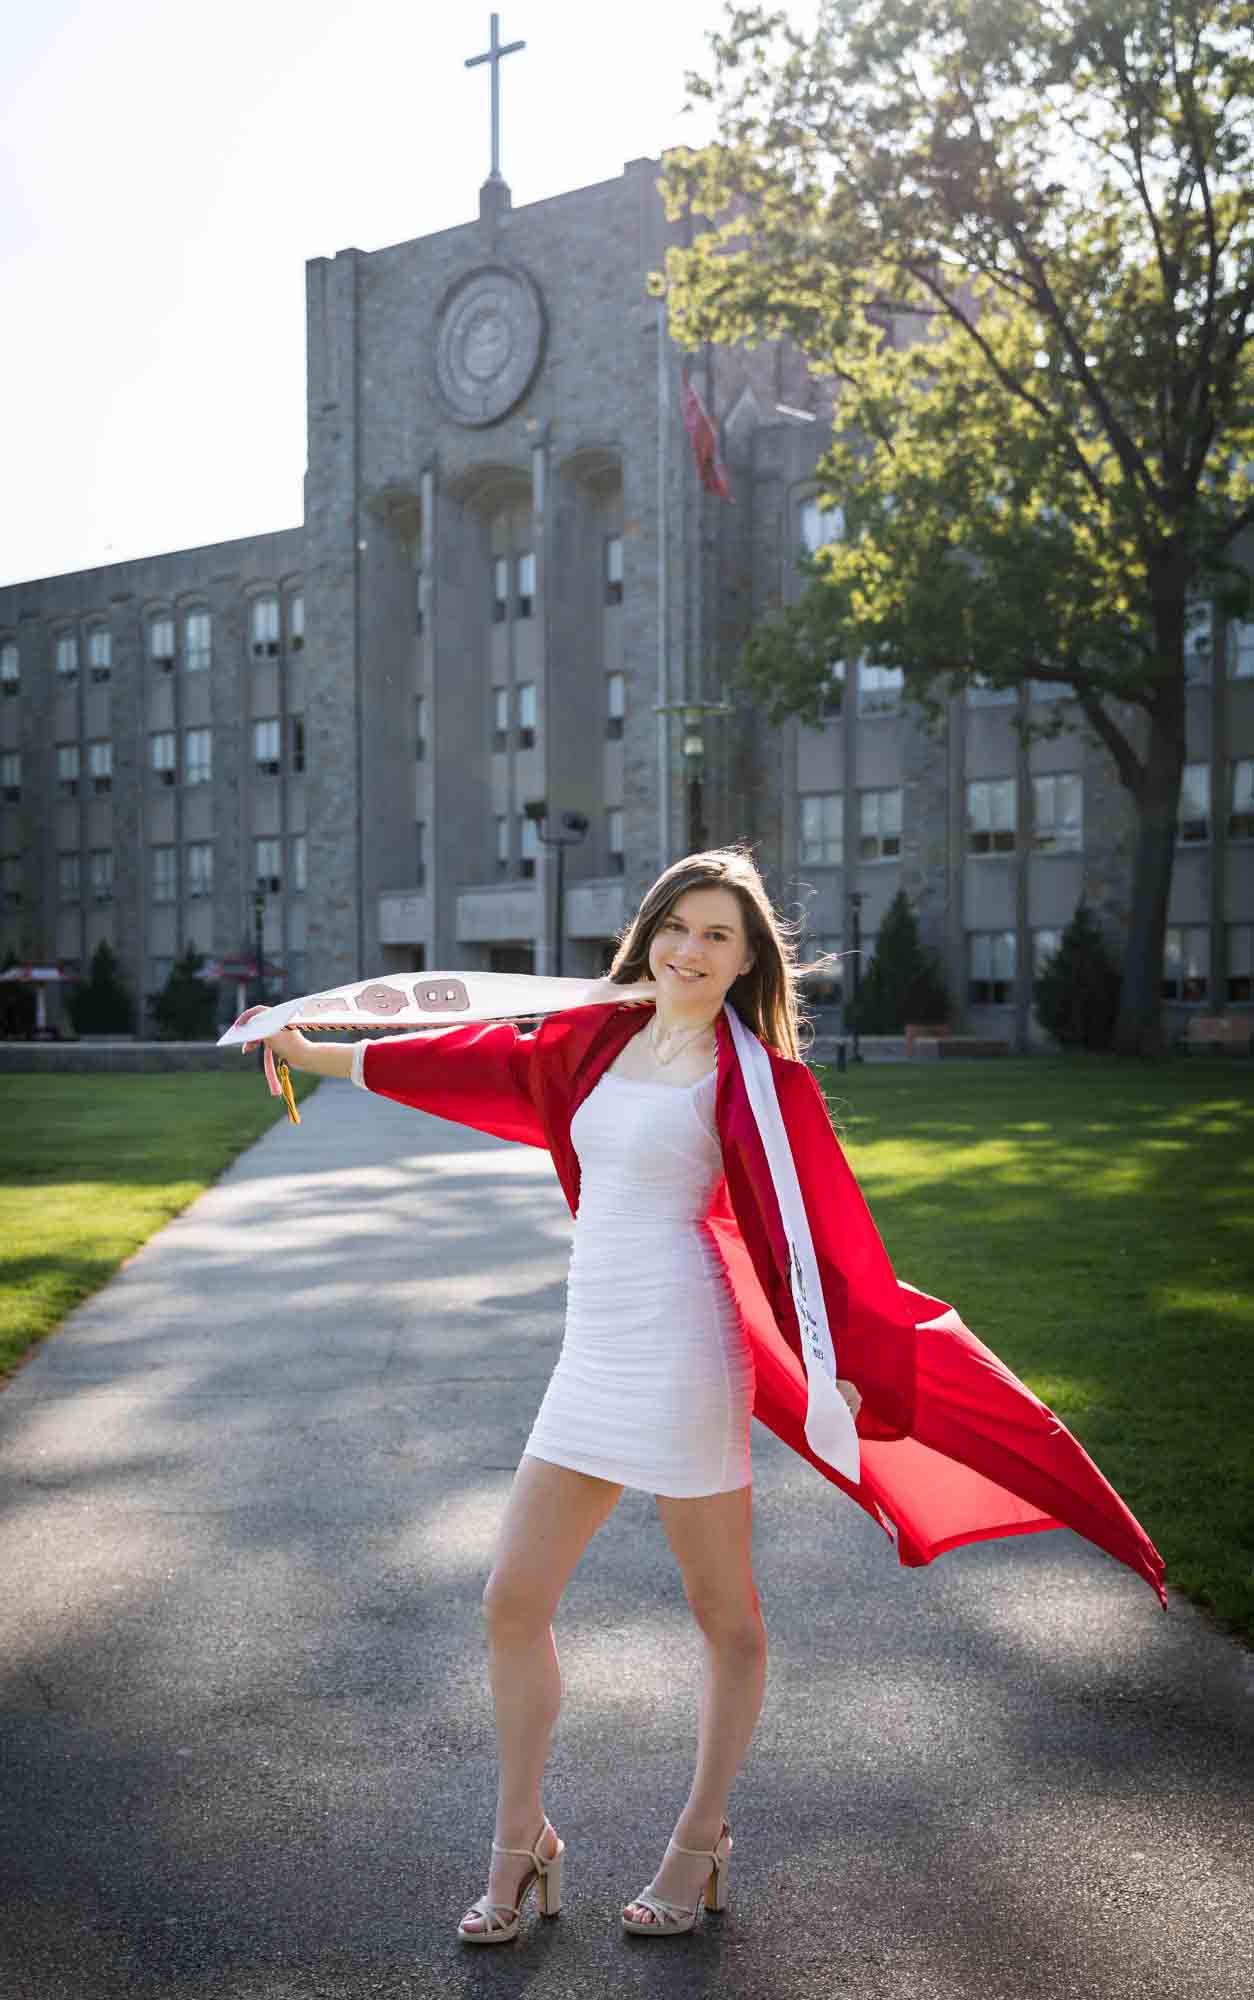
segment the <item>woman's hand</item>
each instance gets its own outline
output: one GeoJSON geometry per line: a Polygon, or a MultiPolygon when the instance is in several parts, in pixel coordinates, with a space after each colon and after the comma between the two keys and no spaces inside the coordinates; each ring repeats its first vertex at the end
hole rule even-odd
{"type": "Polygon", "coordinates": [[[277,1062],[284,1059],[291,1066],[302,1067],[313,1047],[299,1030],[292,1028],[285,1028],[265,1039],[277,1062]]]}
{"type": "Polygon", "coordinates": [[[860,1392],[852,1381],[837,1378],[836,1386],[846,1402],[851,1412],[852,1416],[856,1419],[863,1400],[860,1392]]]}

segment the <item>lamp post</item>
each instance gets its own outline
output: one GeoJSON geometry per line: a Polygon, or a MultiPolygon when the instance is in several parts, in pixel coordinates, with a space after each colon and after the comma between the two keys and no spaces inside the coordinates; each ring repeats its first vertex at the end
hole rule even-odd
{"type": "Polygon", "coordinates": [[[580,843],[586,836],[591,822],[586,816],[570,810],[560,814],[560,824],[565,832],[549,834],[542,830],[547,817],[546,801],[530,801],[523,806],[526,817],[535,824],[537,837],[541,842],[557,850],[556,901],[556,932],[554,962],[554,976],[561,977],[563,970],[564,907],[564,848],[580,843]]]}
{"type": "Polygon", "coordinates": [[[730,703],[697,701],[655,705],[654,713],[680,716],[682,728],[681,745],[685,763],[687,846],[689,854],[704,850],[707,837],[704,821],[703,785],[705,744],[704,723],[706,717],[729,715],[734,712],[730,703]]]}
{"type": "Polygon", "coordinates": [[[264,929],[265,887],[263,878],[257,877],[253,898],[254,926],[254,943],[256,963],[256,990],[255,1005],[265,1005],[265,995],[263,945],[264,929]]]}
{"type": "Polygon", "coordinates": [[[853,891],[849,896],[851,911],[851,931],[853,966],[853,988],[852,1011],[853,1044],[851,1058],[855,1062],[863,1061],[859,1046],[858,1001],[860,986],[861,907],[862,901],[862,892],[853,891]]]}

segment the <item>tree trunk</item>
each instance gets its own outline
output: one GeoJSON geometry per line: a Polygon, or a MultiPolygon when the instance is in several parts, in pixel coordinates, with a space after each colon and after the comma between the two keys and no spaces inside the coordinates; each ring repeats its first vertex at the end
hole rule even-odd
{"type": "Polygon", "coordinates": [[[1169,1050],[1163,1026],[1161,992],[1168,902],[1175,856],[1178,803],[1185,753],[1183,704],[1169,697],[1153,715],[1135,838],[1129,931],[1122,962],[1122,983],[1114,1046],[1119,1055],[1161,1059],[1169,1050]]]}

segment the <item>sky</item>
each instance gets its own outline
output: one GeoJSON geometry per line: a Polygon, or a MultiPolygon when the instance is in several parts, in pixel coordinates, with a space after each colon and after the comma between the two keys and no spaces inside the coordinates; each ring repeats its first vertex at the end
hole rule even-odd
{"type": "MultiPolygon", "coordinates": [[[[305,260],[353,246],[370,251],[473,219],[490,163],[489,66],[467,71],[463,60],[488,48],[490,6],[453,0],[221,0],[201,11],[156,0],[42,0],[8,10],[0,40],[0,455],[0,584],[32,579],[299,525],[305,460],[305,260]]],[[[593,0],[501,0],[500,38],[528,45],[502,63],[502,168],[516,207],[620,174],[625,161],[704,136],[699,122],[683,115],[685,69],[708,67],[707,33],[723,19],[722,0],[638,0],[622,11],[593,0]]]]}

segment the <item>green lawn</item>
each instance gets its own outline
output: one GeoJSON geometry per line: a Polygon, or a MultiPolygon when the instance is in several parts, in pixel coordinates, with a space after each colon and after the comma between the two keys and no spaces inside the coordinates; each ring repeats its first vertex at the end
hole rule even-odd
{"type": "Polygon", "coordinates": [[[847,1151],[899,1276],[943,1298],[1068,1424],[1155,1540],[1166,1561],[1168,1585],[1212,1607],[1231,1626],[1254,1637],[1254,1063],[1198,1056],[1142,1068],[1093,1058],[864,1066],[819,1072],[847,1151]]]}
{"type": "MultiPolygon", "coordinates": [[[[235,1156],[284,1113],[254,1067],[242,1067],[240,1073],[98,1076],[5,1075],[0,1085],[0,1375],[72,1308],[107,1280],[126,1257],[215,1180],[235,1156]]],[[[300,1098],[315,1080],[304,1076],[293,1078],[300,1098]]]]}

